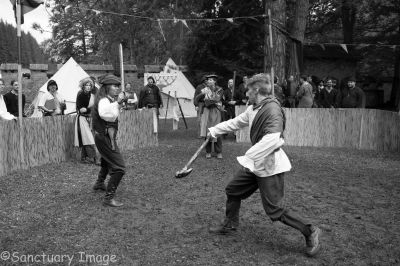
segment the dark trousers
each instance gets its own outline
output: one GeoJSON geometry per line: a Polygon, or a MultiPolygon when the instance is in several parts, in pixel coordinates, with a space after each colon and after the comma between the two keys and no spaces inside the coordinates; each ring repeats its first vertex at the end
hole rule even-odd
{"type": "MultiPolygon", "coordinates": [[[[222,141],[221,137],[218,137],[216,142],[214,142],[214,148],[216,153],[222,153],[222,141]]],[[[210,140],[206,146],[206,153],[211,153],[212,149],[212,143],[210,140]]]]}
{"type": "Polygon", "coordinates": [[[226,187],[227,200],[226,207],[226,216],[225,223],[230,226],[237,227],[239,224],[239,213],[241,201],[249,197],[258,189],[259,189],[264,210],[272,221],[279,221],[298,230],[303,233],[303,235],[308,236],[311,234],[310,225],[305,223],[298,218],[290,214],[288,210],[279,206],[279,203],[282,199],[284,195],[284,175],[283,173],[268,177],[258,177],[247,169],[243,168],[238,171],[234,177],[226,187]]]}
{"type": "Polygon", "coordinates": [[[82,160],[88,157],[92,159],[96,157],[96,153],[94,145],[83,145],[81,148],[81,158],[82,160]]]}
{"type": "Polygon", "coordinates": [[[111,142],[108,136],[99,133],[95,133],[95,140],[96,146],[101,156],[101,168],[98,177],[98,181],[104,181],[109,173],[110,179],[107,188],[107,194],[109,198],[113,197],[118,186],[122,178],[125,173],[125,163],[121,153],[118,146],[116,144],[115,150],[112,149],[111,142]]]}

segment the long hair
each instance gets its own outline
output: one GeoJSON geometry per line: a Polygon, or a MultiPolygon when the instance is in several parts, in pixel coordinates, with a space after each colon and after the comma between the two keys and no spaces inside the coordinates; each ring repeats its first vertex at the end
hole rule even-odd
{"type": "Polygon", "coordinates": [[[97,109],[99,101],[103,98],[107,97],[107,96],[109,92],[110,88],[113,85],[102,85],[96,94],[94,104],[94,105],[97,109]]]}
{"type": "Polygon", "coordinates": [[[90,83],[93,90],[94,84],[93,80],[89,77],[85,77],[87,78],[82,79],[79,84],[80,89],[83,90],[85,85],[88,83],[90,83]]]}

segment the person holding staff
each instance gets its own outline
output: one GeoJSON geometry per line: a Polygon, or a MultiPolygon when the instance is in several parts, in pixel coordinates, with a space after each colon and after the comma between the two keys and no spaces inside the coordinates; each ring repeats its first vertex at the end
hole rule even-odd
{"type": "MultiPolygon", "coordinates": [[[[206,83],[207,85],[196,98],[196,102],[204,101],[204,109],[201,118],[201,137],[206,138],[207,134],[207,128],[216,125],[222,121],[222,116],[223,108],[222,101],[224,92],[222,88],[216,85],[217,80],[217,76],[213,74],[206,76],[206,83]]],[[[218,159],[222,159],[222,141],[221,137],[217,137],[219,138],[214,138],[207,144],[206,149],[206,158],[209,159],[213,156],[211,154],[212,150],[212,143],[216,144],[214,147],[218,159]]]]}
{"type": "Polygon", "coordinates": [[[98,178],[93,188],[95,190],[106,190],[106,194],[103,203],[105,206],[116,207],[121,207],[123,204],[115,200],[114,197],[119,184],[125,173],[125,163],[116,141],[116,136],[118,128],[118,116],[123,103],[127,100],[124,93],[121,93],[119,87],[121,83],[120,79],[113,75],[107,75],[100,80],[101,86],[96,96],[92,112],[92,120],[95,137],[94,137],[96,146],[101,156],[101,168],[98,175],[98,178]],[[110,175],[110,179],[106,188],[104,183],[108,174],[110,175]]]}
{"type": "Polygon", "coordinates": [[[266,213],[273,222],[278,221],[299,231],[304,235],[306,242],[306,253],[310,256],[316,255],[320,248],[319,236],[321,235],[321,229],[303,221],[279,205],[284,195],[284,173],[291,170],[291,163],[282,148],[284,143],[283,136],[285,125],[285,115],[278,100],[272,94],[272,84],[270,76],[265,74],[257,74],[248,81],[248,92],[249,100],[253,105],[249,106],[245,112],[235,118],[216,125],[209,129],[208,137],[215,137],[250,126],[250,138],[253,146],[244,155],[237,158],[242,167],[236,174],[225,189],[227,197],[226,206],[226,216],[224,221],[221,225],[209,228],[211,233],[220,234],[230,234],[236,231],[239,225],[239,213],[241,201],[251,196],[259,188],[263,206],[266,213]]]}

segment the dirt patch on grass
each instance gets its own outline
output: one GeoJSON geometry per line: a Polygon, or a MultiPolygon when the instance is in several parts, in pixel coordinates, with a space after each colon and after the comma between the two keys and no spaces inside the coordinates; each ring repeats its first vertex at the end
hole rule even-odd
{"type": "MultiPolygon", "coordinates": [[[[317,258],[310,259],[303,255],[305,243],[301,234],[278,223],[272,223],[264,213],[258,193],[242,203],[241,226],[237,235],[230,237],[216,236],[208,234],[208,225],[217,223],[223,218],[225,201],[224,188],[239,167],[235,157],[243,154],[250,145],[244,144],[235,144],[231,135],[223,144],[224,160],[206,160],[203,155],[195,162],[193,174],[181,181],[174,178],[175,171],[180,170],[201,143],[194,129],[172,132],[170,120],[165,127],[161,120],[160,147],[136,150],[124,154],[128,168],[125,176],[117,192],[117,198],[125,203],[124,207],[117,209],[105,208],[100,204],[104,193],[96,193],[91,190],[98,171],[98,167],[71,162],[35,168],[0,178],[0,249],[23,254],[70,254],[76,257],[71,265],[82,265],[78,260],[80,251],[89,254],[116,254],[117,262],[109,265],[348,265],[394,265],[400,263],[400,154],[337,149],[285,147],[293,165],[293,170],[286,175],[286,196],[283,204],[324,230],[322,251],[317,258]]],[[[194,128],[194,120],[189,120],[189,128],[194,128]]]]}

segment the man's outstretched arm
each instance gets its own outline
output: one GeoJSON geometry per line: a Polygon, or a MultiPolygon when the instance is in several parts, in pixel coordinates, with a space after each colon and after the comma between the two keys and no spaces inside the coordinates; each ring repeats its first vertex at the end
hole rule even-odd
{"type": "Polygon", "coordinates": [[[236,131],[247,126],[249,126],[249,117],[250,109],[248,109],[253,107],[249,107],[245,112],[234,118],[224,122],[220,123],[215,126],[211,128],[209,128],[209,131],[212,137],[217,137],[221,135],[236,131]]]}

